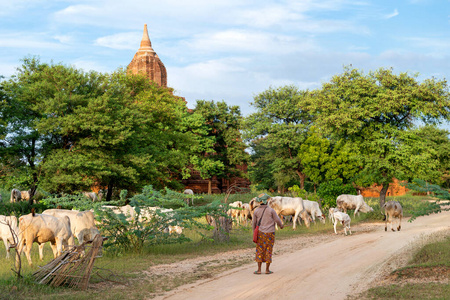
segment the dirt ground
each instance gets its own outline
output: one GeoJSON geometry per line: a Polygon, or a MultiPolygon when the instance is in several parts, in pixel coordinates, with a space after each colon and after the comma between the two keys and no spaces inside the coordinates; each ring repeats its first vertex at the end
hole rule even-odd
{"type": "Polygon", "coordinates": [[[253,275],[256,265],[253,261],[254,255],[253,249],[231,251],[223,254],[186,260],[175,264],[159,265],[148,269],[148,276],[163,276],[169,278],[179,278],[185,274],[199,274],[197,282],[179,287],[153,299],[297,299],[344,299],[356,295],[370,287],[390,279],[388,273],[405,264],[410,259],[413,248],[421,246],[437,235],[445,235],[449,233],[450,225],[450,213],[449,211],[418,218],[412,224],[403,219],[401,232],[384,231],[384,223],[363,224],[352,227],[353,235],[344,237],[342,227],[338,227],[338,235],[330,234],[325,235],[303,236],[287,240],[280,240],[275,242],[273,262],[271,267],[273,274],[253,275]],[[231,263],[235,265],[233,269],[223,272],[216,272],[222,265],[231,263]]]}

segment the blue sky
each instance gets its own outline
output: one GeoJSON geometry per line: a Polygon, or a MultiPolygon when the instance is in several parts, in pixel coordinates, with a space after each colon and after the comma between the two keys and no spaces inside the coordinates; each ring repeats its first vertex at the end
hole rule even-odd
{"type": "Polygon", "coordinates": [[[383,67],[392,67],[396,73],[402,72],[419,73],[420,79],[434,77],[441,79],[450,77],[450,0],[289,0],[283,1],[255,0],[167,0],[163,1],[145,0],[98,0],[94,1],[46,0],[0,0],[0,75],[7,77],[13,74],[25,56],[36,55],[44,62],[59,62],[88,70],[110,72],[129,64],[139,46],[144,25],[147,24],[153,48],[166,66],[168,74],[168,85],[175,89],[175,94],[186,98],[189,107],[193,108],[197,99],[225,101],[231,105],[239,105],[244,116],[253,111],[250,104],[254,96],[270,87],[293,84],[303,89],[315,89],[335,75],[343,72],[343,66],[349,65],[367,72],[383,67]]]}

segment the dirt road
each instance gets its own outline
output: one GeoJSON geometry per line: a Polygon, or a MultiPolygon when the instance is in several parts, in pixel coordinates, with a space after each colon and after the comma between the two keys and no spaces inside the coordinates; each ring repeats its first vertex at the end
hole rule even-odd
{"type": "MultiPolygon", "coordinates": [[[[156,299],[297,299],[310,299],[314,300],[327,299],[345,299],[349,295],[354,295],[366,289],[374,280],[403,262],[410,252],[411,248],[425,241],[431,234],[450,230],[450,211],[418,218],[412,224],[403,220],[401,232],[384,231],[384,225],[378,224],[373,231],[365,232],[357,227],[351,228],[356,232],[351,236],[343,236],[342,231],[338,237],[323,241],[311,247],[305,248],[293,245],[299,249],[289,253],[274,255],[272,268],[273,274],[267,275],[253,275],[257,263],[250,263],[204,280],[188,285],[182,286],[156,299]]],[[[275,242],[275,251],[278,249],[275,242]]]]}

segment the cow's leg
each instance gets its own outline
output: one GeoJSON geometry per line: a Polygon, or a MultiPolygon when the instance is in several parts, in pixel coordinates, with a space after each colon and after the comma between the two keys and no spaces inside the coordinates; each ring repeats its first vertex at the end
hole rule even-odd
{"type": "Polygon", "coordinates": [[[39,256],[41,261],[43,261],[44,257],[43,250],[45,243],[40,243],[38,247],[39,249],[39,256]]]}
{"type": "Polygon", "coordinates": [[[55,241],[51,242],[51,246],[54,257],[55,259],[58,255],[58,253],[59,249],[57,248],[56,239],[55,241]]]}
{"type": "Polygon", "coordinates": [[[401,229],[401,225],[402,217],[400,214],[399,218],[399,222],[398,231],[402,230],[401,229]]]}
{"type": "Polygon", "coordinates": [[[351,228],[350,229],[350,224],[349,222],[348,227],[350,235],[352,235],[351,228]]]}
{"type": "Polygon", "coordinates": [[[310,226],[310,215],[305,211],[302,212],[298,215],[302,216],[302,218],[304,221],[307,228],[311,227],[310,226]]]}
{"type": "Polygon", "coordinates": [[[393,231],[395,231],[393,224],[393,216],[389,216],[389,220],[392,232],[393,231]]]}
{"type": "Polygon", "coordinates": [[[334,218],[335,222],[334,220],[334,231],[337,236],[337,232],[336,228],[337,224],[337,220],[338,219],[334,218]]]}
{"type": "Polygon", "coordinates": [[[33,239],[28,240],[32,242],[28,243],[26,243],[25,248],[25,252],[28,262],[30,266],[34,266],[33,265],[31,257],[31,253],[32,247],[33,242],[31,241],[35,240],[33,239]]]}
{"type": "Polygon", "coordinates": [[[387,230],[388,216],[385,216],[385,231],[387,231],[387,230]]]}
{"type": "MultiPolygon", "coordinates": [[[[293,219],[292,223],[293,221],[293,230],[296,230],[296,224],[297,220],[300,216],[299,217],[300,213],[296,211],[294,215],[293,219]]],[[[305,222],[306,225],[306,220],[304,220],[305,222]]]]}
{"type": "Polygon", "coordinates": [[[10,253],[9,242],[7,238],[6,237],[3,241],[5,246],[6,252],[6,258],[9,259],[10,257],[10,253]]]}

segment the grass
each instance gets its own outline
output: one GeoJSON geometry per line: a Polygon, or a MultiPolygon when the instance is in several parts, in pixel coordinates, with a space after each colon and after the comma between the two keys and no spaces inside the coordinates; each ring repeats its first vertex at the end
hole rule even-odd
{"type": "MultiPolygon", "coordinates": [[[[210,276],[211,270],[220,271],[234,267],[241,262],[234,260],[219,267],[213,266],[208,266],[207,271],[190,274],[172,278],[169,282],[166,278],[158,278],[151,274],[144,274],[151,266],[172,263],[195,257],[212,255],[226,251],[241,249],[253,248],[254,244],[251,240],[252,233],[251,226],[234,227],[228,243],[218,243],[203,237],[194,229],[189,229],[182,232],[193,241],[180,244],[157,245],[146,248],[143,253],[130,253],[114,255],[105,248],[104,256],[96,260],[94,271],[91,278],[94,287],[86,291],[78,291],[62,287],[54,288],[33,283],[32,273],[37,270],[37,266],[30,268],[24,255],[22,273],[25,277],[21,280],[17,280],[12,271],[14,261],[5,259],[5,247],[0,246],[0,299],[58,299],[62,296],[66,299],[123,299],[141,299],[142,295],[157,294],[174,288],[180,285],[210,276]]],[[[301,235],[312,235],[333,232],[333,225],[329,222],[322,224],[318,222],[308,229],[303,226],[298,226],[296,231],[291,230],[289,226],[277,232],[277,240],[288,239],[301,235]]],[[[352,217],[352,225],[362,222],[380,220],[378,199],[367,199],[369,203],[376,211],[371,214],[362,214],[354,219],[352,217]]],[[[35,265],[42,265],[50,261],[53,257],[50,247],[46,244],[44,263],[39,262],[37,245],[33,245],[32,258],[35,265]]],[[[247,202],[257,194],[239,194],[230,196],[228,202],[240,201],[247,202]]],[[[416,198],[405,198],[400,200],[404,206],[413,208],[421,203],[420,199],[416,198]]],[[[224,195],[205,196],[194,204],[201,205],[219,199],[223,200],[224,195]]],[[[436,257],[435,253],[423,254],[420,257],[436,257]]],[[[202,231],[207,237],[212,236],[211,232],[202,231]]],[[[448,262],[448,256],[442,259],[448,262]]]]}
{"type": "Polygon", "coordinates": [[[447,236],[440,240],[426,244],[415,252],[412,258],[405,267],[395,270],[389,277],[388,281],[393,283],[372,288],[358,296],[358,299],[449,299],[450,291],[450,286],[448,282],[450,275],[450,237],[447,232],[447,236]]]}

